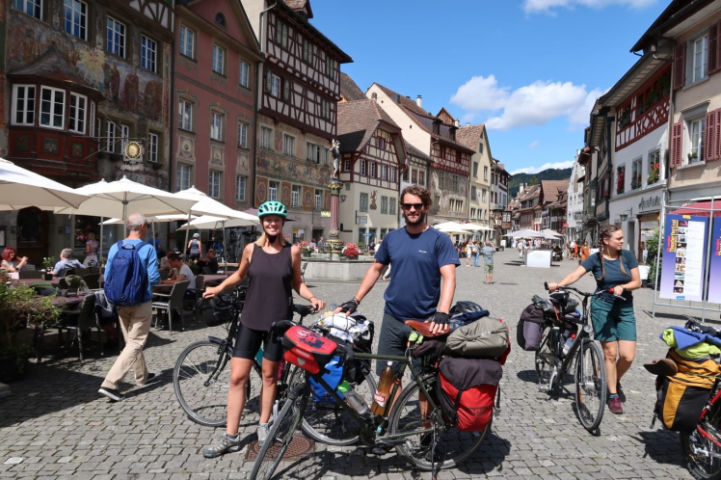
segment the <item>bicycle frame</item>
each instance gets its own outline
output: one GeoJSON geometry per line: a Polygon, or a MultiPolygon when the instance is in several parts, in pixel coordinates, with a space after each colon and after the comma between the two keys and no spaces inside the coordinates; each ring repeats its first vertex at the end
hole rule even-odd
{"type": "MultiPolygon", "coordinates": [[[[590,326],[588,320],[588,296],[583,295],[582,304],[582,314],[580,320],[574,322],[581,326],[580,331],[577,335],[567,353],[558,366],[558,373],[553,382],[552,388],[558,388],[562,378],[567,372],[573,360],[583,361],[584,350],[578,351],[578,357],[575,355],[584,340],[592,341],[590,334],[590,326]]],[[[561,357],[561,353],[563,338],[560,334],[555,337],[554,353],[558,361],[561,357]]],[[[560,330],[559,326],[554,326],[553,328],[560,330]]],[[[575,288],[571,290],[577,291],[575,288]]]]}
{"type": "MultiPolygon", "coordinates": [[[[714,426],[719,424],[721,420],[721,379],[716,379],[713,389],[713,394],[701,413],[696,429],[700,435],[706,438],[721,449],[721,433],[714,426]],[[708,418],[708,422],[703,421],[708,418]]],[[[721,458],[721,454],[717,454],[713,452],[705,452],[717,458],[721,458]]]]}

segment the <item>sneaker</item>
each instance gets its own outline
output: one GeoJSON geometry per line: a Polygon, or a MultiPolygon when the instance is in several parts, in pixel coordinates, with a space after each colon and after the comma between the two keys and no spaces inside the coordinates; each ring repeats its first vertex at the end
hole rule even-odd
{"type": "Polygon", "coordinates": [[[619,397],[615,396],[616,397],[612,397],[607,400],[607,405],[610,411],[615,414],[621,414],[623,413],[623,409],[621,401],[619,397]]]}
{"type": "Polygon", "coordinates": [[[262,446],[266,440],[267,439],[270,427],[270,423],[259,423],[257,430],[258,444],[260,446],[262,446]]]}
{"type": "Polygon", "coordinates": [[[203,449],[202,453],[205,458],[214,458],[229,452],[236,452],[240,450],[240,438],[237,434],[235,439],[231,438],[223,432],[211,445],[203,449]]]}
{"type": "Polygon", "coordinates": [[[138,386],[144,387],[147,386],[152,385],[160,381],[160,376],[155,374],[156,373],[147,373],[147,374],[146,378],[144,382],[138,383],[138,386]]]}
{"type": "Polygon", "coordinates": [[[626,401],[626,397],[621,386],[620,381],[617,381],[617,393],[619,398],[622,403],[625,403],[626,401]]]}
{"type": "Polygon", "coordinates": [[[125,396],[121,393],[118,390],[104,387],[101,387],[98,391],[98,393],[108,398],[114,402],[118,402],[124,400],[125,396]]]}

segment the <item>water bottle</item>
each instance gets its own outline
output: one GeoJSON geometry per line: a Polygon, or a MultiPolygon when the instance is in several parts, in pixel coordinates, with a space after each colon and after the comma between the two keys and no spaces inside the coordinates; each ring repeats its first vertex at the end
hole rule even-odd
{"type": "Polygon", "coordinates": [[[573,343],[576,337],[576,333],[572,333],[566,340],[563,347],[562,352],[564,356],[567,355],[570,350],[573,343]]]}
{"type": "Polygon", "coordinates": [[[375,415],[382,416],[385,412],[390,391],[394,379],[393,377],[392,362],[388,360],[386,367],[382,370],[379,383],[376,391],[374,395],[374,399],[371,408],[371,412],[375,415]]]}
{"type": "Polygon", "coordinates": [[[344,381],[338,388],[344,397],[347,404],[361,416],[366,416],[369,412],[369,408],[361,395],[357,393],[347,381],[344,381]]]}

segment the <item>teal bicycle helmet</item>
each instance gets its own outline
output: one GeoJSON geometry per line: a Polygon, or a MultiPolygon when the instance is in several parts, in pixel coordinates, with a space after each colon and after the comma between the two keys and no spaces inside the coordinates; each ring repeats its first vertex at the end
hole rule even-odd
{"type": "Polygon", "coordinates": [[[287,211],[286,206],[282,203],[278,201],[271,200],[263,203],[259,206],[257,216],[261,218],[267,215],[277,215],[283,218],[287,218],[287,211]]]}

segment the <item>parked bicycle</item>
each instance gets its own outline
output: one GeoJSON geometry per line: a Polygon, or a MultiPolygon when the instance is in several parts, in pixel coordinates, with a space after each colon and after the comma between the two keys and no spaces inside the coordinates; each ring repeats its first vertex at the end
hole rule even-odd
{"type": "Polygon", "coordinates": [[[721,480],[721,379],[716,378],[708,401],[702,411],[697,425],[691,431],[681,432],[680,437],[682,449],[686,460],[686,466],[695,478],[701,480],[721,480]]]}
{"type": "MultiPolygon", "coordinates": [[[[535,355],[535,364],[539,388],[557,395],[564,384],[565,377],[574,362],[575,396],[575,411],[580,422],[589,432],[595,432],[602,420],[607,396],[606,374],[601,349],[591,337],[592,327],[589,322],[589,298],[597,294],[584,292],[573,287],[565,286],[549,294],[550,301],[543,305],[543,299],[534,296],[534,303],[540,303],[544,312],[544,323],[540,346],[535,355]],[[570,291],[582,299],[582,310],[579,314],[576,310],[579,301],[570,296],[570,291]]],[[[544,288],[548,291],[548,284],[544,282],[544,288]]]]}
{"type": "MultiPolygon", "coordinates": [[[[226,426],[226,409],[230,379],[230,361],[239,325],[239,316],[242,311],[246,288],[241,286],[206,301],[213,311],[214,323],[227,323],[227,334],[225,338],[210,336],[190,344],[180,354],[173,369],[173,384],[176,398],[189,419],[201,425],[212,427],[226,426]]],[[[302,424],[302,430],[310,437],[333,445],[346,445],[357,442],[357,429],[351,425],[356,422],[334,406],[327,408],[320,404],[308,410],[302,424]]],[[[253,361],[252,374],[246,388],[246,412],[260,411],[262,349],[253,361]]],[[[284,361],[279,370],[274,410],[273,415],[277,414],[278,405],[283,404],[290,378],[297,367],[284,361]]],[[[301,325],[305,317],[315,312],[311,305],[294,305],[293,310],[299,317],[295,324],[301,325]]],[[[369,374],[362,385],[355,386],[362,392],[375,392],[375,381],[369,374]]]]}
{"type": "MultiPolygon", "coordinates": [[[[434,470],[442,468],[452,468],[470,456],[482,443],[490,427],[490,422],[481,432],[460,432],[444,416],[435,394],[440,387],[434,366],[425,361],[418,365],[414,364],[413,352],[422,338],[415,330],[409,335],[405,356],[396,356],[355,352],[346,345],[338,344],[307,329],[291,330],[292,324],[284,322],[274,326],[278,333],[288,330],[284,338],[285,346],[290,347],[287,333],[291,332],[302,341],[305,347],[319,350],[305,357],[313,366],[307,366],[308,370],[297,370],[289,380],[288,394],[274,421],[267,438],[259,452],[250,478],[266,480],[272,478],[304,417],[311,395],[309,379],[314,379],[328,394],[335,398],[338,408],[355,419],[356,433],[361,443],[370,447],[393,448],[419,470],[434,470]],[[334,355],[341,355],[346,362],[353,358],[360,359],[400,362],[400,367],[395,377],[402,378],[406,370],[410,371],[411,382],[403,388],[399,395],[399,383],[394,383],[387,398],[391,407],[380,414],[371,413],[366,403],[347,393],[348,403],[322,378],[325,364],[334,355]]],[[[366,401],[373,398],[365,395],[366,401]]]]}

